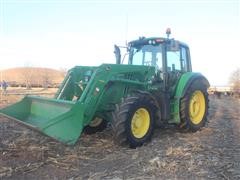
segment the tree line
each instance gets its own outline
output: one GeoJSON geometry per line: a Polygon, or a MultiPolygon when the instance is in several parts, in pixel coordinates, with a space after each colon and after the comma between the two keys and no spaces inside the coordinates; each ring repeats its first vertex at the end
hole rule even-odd
{"type": "Polygon", "coordinates": [[[44,88],[53,87],[58,87],[65,76],[67,72],[67,69],[61,69],[57,71],[51,70],[53,69],[44,68],[24,67],[25,68],[20,68],[18,69],[17,78],[10,73],[5,77],[9,86],[14,87],[27,87],[25,88],[30,89],[33,87],[40,87],[44,88]]]}

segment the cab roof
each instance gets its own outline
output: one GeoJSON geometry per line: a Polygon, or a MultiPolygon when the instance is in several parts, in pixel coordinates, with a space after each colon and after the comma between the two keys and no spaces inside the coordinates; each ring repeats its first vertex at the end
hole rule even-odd
{"type": "Polygon", "coordinates": [[[127,44],[130,46],[137,47],[137,46],[150,45],[154,45],[166,43],[174,41],[186,47],[188,47],[188,45],[187,44],[177,40],[176,41],[173,37],[172,39],[160,37],[151,37],[147,38],[143,37],[140,37],[139,39],[131,41],[127,44]]]}

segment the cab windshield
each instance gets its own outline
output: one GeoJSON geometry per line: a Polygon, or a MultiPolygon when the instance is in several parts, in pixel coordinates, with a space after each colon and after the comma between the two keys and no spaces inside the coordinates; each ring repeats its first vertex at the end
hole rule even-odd
{"type": "Polygon", "coordinates": [[[130,48],[129,57],[129,64],[136,65],[154,66],[158,69],[162,68],[162,46],[161,44],[159,45],[145,45],[138,48],[136,47],[132,47],[130,48]]]}

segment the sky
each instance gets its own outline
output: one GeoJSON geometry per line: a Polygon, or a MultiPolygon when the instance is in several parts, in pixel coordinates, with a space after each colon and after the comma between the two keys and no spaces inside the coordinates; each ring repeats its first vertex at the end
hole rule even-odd
{"type": "Polygon", "coordinates": [[[171,37],[186,43],[190,46],[193,71],[200,72],[208,78],[212,86],[221,86],[228,85],[230,76],[233,71],[240,67],[240,48],[239,44],[240,36],[240,0],[178,0],[178,1],[166,0],[79,0],[0,0],[0,70],[16,67],[30,66],[41,67],[46,67],[58,69],[68,69],[77,65],[99,65],[102,63],[115,63],[115,57],[113,51],[113,44],[124,45],[129,41],[137,39],[141,36],[150,37],[166,37],[165,32],[166,28],[170,27],[172,31],[171,37]]]}

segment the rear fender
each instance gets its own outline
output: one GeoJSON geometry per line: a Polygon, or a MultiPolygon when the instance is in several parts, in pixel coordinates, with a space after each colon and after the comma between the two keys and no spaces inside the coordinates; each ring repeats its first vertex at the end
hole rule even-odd
{"type": "Polygon", "coordinates": [[[198,73],[189,72],[184,74],[183,74],[178,82],[177,86],[176,87],[174,98],[171,104],[171,117],[170,123],[174,123],[179,124],[180,122],[180,104],[181,100],[185,95],[188,89],[195,80],[201,79],[202,81],[206,86],[207,87],[211,86],[210,85],[208,81],[202,74],[198,73]]]}

